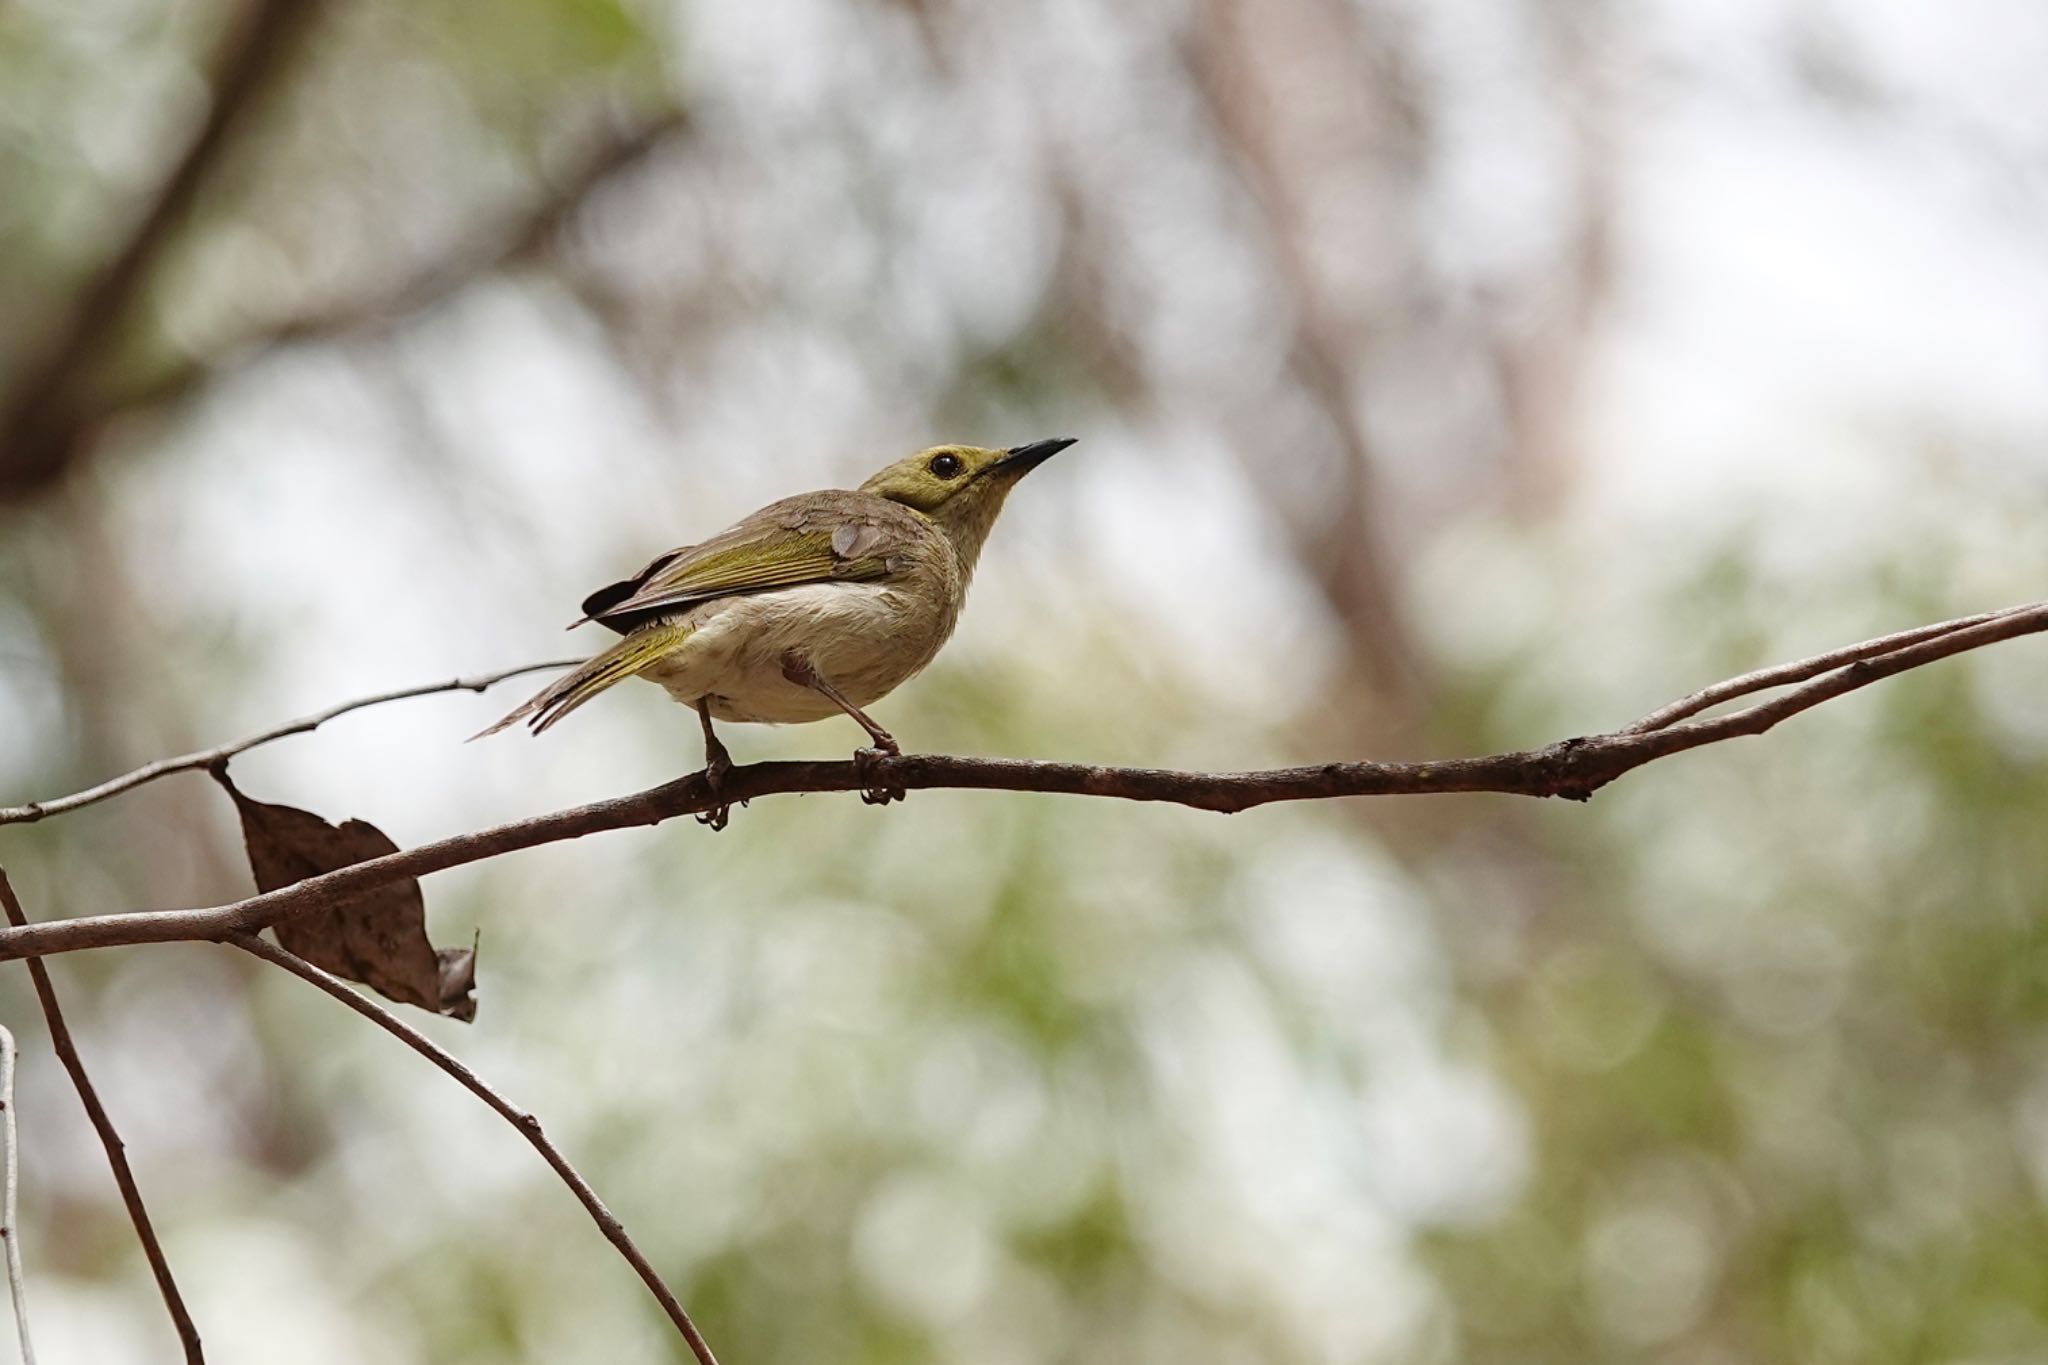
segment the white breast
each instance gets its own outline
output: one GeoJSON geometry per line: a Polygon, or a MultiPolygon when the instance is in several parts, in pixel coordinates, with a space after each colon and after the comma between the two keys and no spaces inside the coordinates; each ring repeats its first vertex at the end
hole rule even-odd
{"type": "Polygon", "coordinates": [[[819,692],[788,681],[783,671],[786,656],[796,652],[862,707],[879,699],[926,666],[951,632],[957,615],[942,598],[936,605],[887,585],[841,583],[806,585],[703,604],[682,618],[695,631],[677,651],[642,673],[688,705],[709,697],[714,718],[742,722],[800,723],[839,714],[838,708],[819,692]]]}

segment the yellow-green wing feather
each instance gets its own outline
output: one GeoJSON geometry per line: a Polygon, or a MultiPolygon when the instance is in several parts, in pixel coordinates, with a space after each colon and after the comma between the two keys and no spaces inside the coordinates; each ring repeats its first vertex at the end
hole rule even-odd
{"type": "Polygon", "coordinates": [[[771,528],[742,537],[731,535],[679,551],[653,563],[643,575],[599,591],[584,602],[587,619],[625,623],[716,598],[810,583],[871,581],[888,575],[887,557],[878,541],[889,539],[877,531],[856,527],[854,535],[824,530],[771,528]]]}

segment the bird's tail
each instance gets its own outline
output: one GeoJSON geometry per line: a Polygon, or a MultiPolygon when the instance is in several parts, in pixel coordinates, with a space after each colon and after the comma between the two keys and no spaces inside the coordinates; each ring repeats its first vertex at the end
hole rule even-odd
{"type": "Polygon", "coordinates": [[[590,699],[619,682],[633,676],[679,647],[692,634],[691,627],[660,621],[642,627],[554,682],[508,715],[471,738],[482,738],[523,721],[538,735],[590,699]]]}

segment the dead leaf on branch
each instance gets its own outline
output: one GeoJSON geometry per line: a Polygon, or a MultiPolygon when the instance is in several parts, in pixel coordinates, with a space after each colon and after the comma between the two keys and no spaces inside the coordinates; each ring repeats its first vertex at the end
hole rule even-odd
{"type": "MultiPolygon", "coordinates": [[[[330,972],[368,986],[388,998],[466,1022],[474,1019],[475,948],[435,950],[426,934],[424,900],[417,878],[405,878],[368,890],[331,909],[286,920],[272,927],[283,948],[330,972]]],[[[311,811],[258,801],[241,792],[221,766],[211,773],[237,806],[255,884],[260,892],[274,891],[320,874],[399,851],[394,842],[372,824],[352,819],[335,826],[311,811]]]]}

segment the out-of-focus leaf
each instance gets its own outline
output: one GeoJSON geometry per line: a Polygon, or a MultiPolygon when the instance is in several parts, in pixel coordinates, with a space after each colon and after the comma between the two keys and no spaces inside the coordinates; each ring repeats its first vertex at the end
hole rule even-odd
{"type": "MultiPolygon", "coordinates": [[[[283,947],[324,969],[367,986],[390,999],[468,1022],[474,1019],[475,948],[435,950],[426,934],[423,896],[417,879],[407,878],[372,889],[328,911],[292,918],[273,927],[283,947]]],[[[398,851],[394,842],[373,824],[352,819],[337,825],[303,809],[255,800],[239,790],[222,769],[213,774],[237,807],[254,880],[260,891],[276,890],[307,878],[398,851]]]]}

